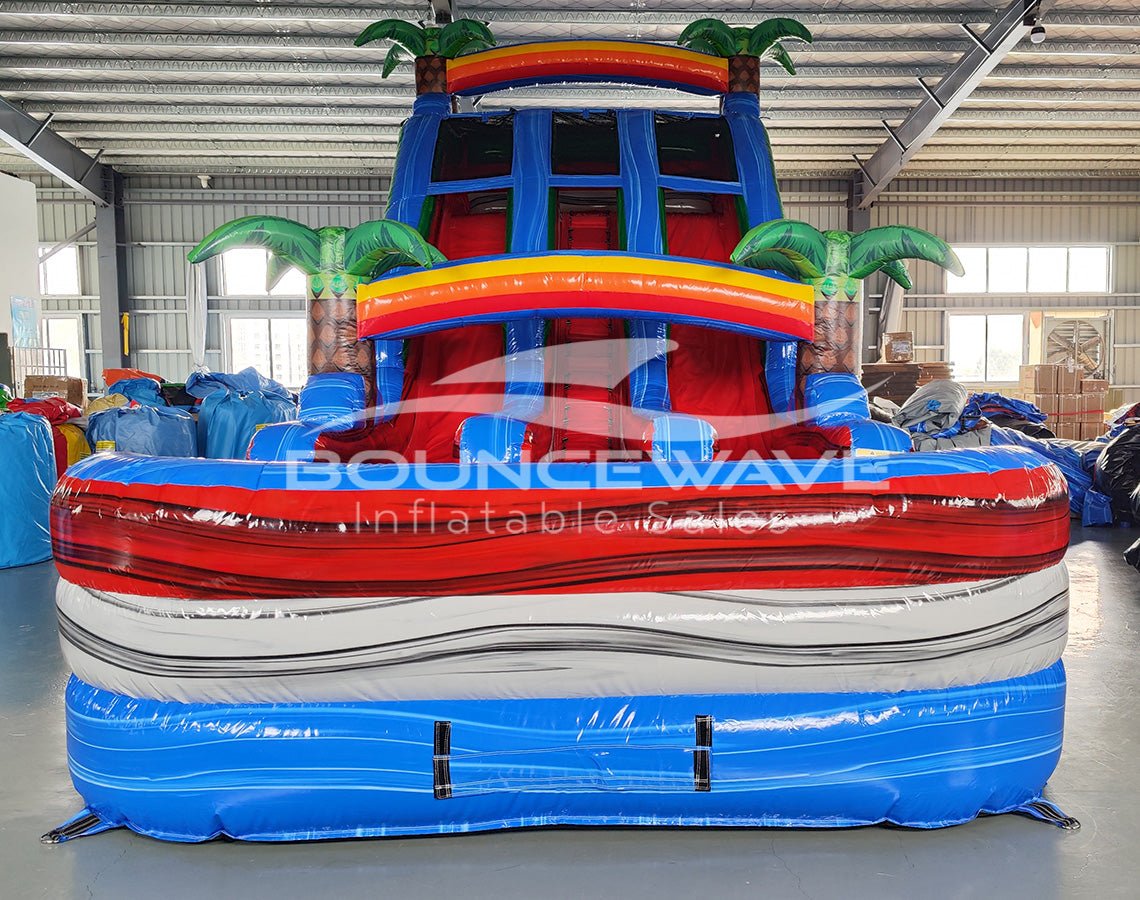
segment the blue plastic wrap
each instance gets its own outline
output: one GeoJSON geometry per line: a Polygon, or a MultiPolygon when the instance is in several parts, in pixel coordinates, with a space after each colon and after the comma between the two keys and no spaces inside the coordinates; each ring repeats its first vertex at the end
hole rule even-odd
{"type": "Polygon", "coordinates": [[[346,372],[330,372],[310,376],[300,395],[299,420],[306,425],[328,427],[337,430],[347,430],[359,426],[367,406],[367,387],[362,375],[346,372]]]}
{"type": "Polygon", "coordinates": [[[1086,493],[1092,485],[1092,477],[1085,467],[1082,453],[1069,442],[1055,439],[1039,439],[1028,436],[1013,429],[993,426],[991,430],[991,444],[996,446],[1015,445],[1029,449],[1057,465],[1067,480],[1071,515],[1079,517],[1083,516],[1086,493]]]}
{"type": "Polygon", "coordinates": [[[1048,417],[1037,406],[1027,401],[1007,397],[997,392],[978,392],[970,395],[963,414],[966,418],[975,418],[999,413],[1035,424],[1043,424],[1048,417]]]}
{"type": "Polygon", "coordinates": [[[725,825],[839,827],[887,821],[910,827],[939,827],[1022,807],[1038,799],[1061,751],[1065,681],[1062,663],[1013,680],[951,689],[892,693],[641,696],[535,700],[485,700],[233,705],[162,702],[123,697],[71,679],[66,693],[69,755],[76,788],[103,822],[174,841],[200,841],[220,835],[266,841],[437,833],[546,825],[725,825]]]}
{"type": "Polygon", "coordinates": [[[271,424],[286,422],[296,419],[297,409],[292,400],[275,394],[268,394],[261,391],[241,392],[226,390],[218,390],[209,394],[201,403],[198,419],[198,442],[200,454],[215,459],[245,459],[251,440],[260,427],[271,424]]]}
{"type": "Polygon", "coordinates": [[[22,412],[0,413],[0,479],[0,569],[40,562],[51,558],[49,527],[50,498],[56,482],[56,468],[51,430],[46,419],[41,416],[22,412]]]}
{"type": "Polygon", "coordinates": [[[1090,487],[1085,494],[1082,510],[1081,523],[1084,527],[1106,526],[1114,524],[1114,519],[1110,497],[1090,487]]]}
{"type": "Polygon", "coordinates": [[[196,423],[190,413],[166,407],[140,406],[132,408],[120,407],[105,410],[91,416],[87,431],[88,441],[96,451],[111,449],[122,452],[154,456],[181,457],[194,457],[198,455],[196,423]]]}
{"type": "Polygon", "coordinates": [[[117,381],[108,387],[107,393],[121,395],[141,405],[155,407],[164,407],[168,405],[158,383],[148,378],[133,378],[117,381]]]}

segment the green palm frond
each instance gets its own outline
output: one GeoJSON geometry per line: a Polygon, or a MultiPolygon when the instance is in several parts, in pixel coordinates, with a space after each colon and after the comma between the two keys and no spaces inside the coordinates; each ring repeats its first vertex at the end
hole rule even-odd
{"type": "Polygon", "coordinates": [[[796,71],[794,63],[790,55],[784,47],[780,44],[775,44],[765,51],[764,56],[771,59],[779,64],[791,75],[795,75],[796,71]]]}
{"type": "Polygon", "coordinates": [[[382,71],[382,78],[387,78],[402,62],[411,62],[414,58],[409,54],[399,45],[393,44],[390,48],[386,56],[382,71]]]}
{"type": "Polygon", "coordinates": [[[882,273],[907,291],[913,286],[905,263],[901,260],[895,260],[884,264],[881,269],[882,273]]]}
{"type": "Polygon", "coordinates": [[[437,26],[424,26],[422,29],[424,36],[425,47],[423,55],[438,55],[440,52],[440,42],[443,29],[437,26]]]}
{"type": "Polygon", "coordinates": [[[721,56],[716,46],[709,41],[702,38],[691,38],[687,43],[687,49],[713,56],[721,56]]]}
{"type": "Polygon", "coordinates": [[[439,40],[439,54],[446,58],[453,59],[465,53],[489,48],[495,46],[496,40],[492,32],[485,23],[469,19],[460,19],[447,24],[442,30],[439,40]]]}
{"type": "Polygon", "coordinates": [[[267,293],[271,293],[275,289],[282,279],[288,272],[296,267],[285,259],[270,251],[266,272],[266,289],[267,293]]]}
{"type": "Polygon", "coordinates": [[[345,258],[348,274],[364,277],[373,277],[396,266],[418,266],[430,268],[437,263],[445,261],[445,257],[422,237],[418,231],[398,221],[383,219],[363,223],[348,231],[345,244],[345,258]]]}
{"type": "Polygon", "coordinates": [[[691,40],[698,39],[715,48],[716,55],[727,58],[736,54],[736,38],[731,27],[719,20],[711,18],[704,18],[695,21],[685,28],[678,39],[677,43],[682,46],[690,46],[691,40]]]}
{"type": "Polygon", "coordinates": [[[247,216],[222,225],[204,238],[188,255],[189,262],[196,263],[207,260],[227,250],[243,247],[262,247],[309,275],[319,272],[321,254],[321,242],[316,232],[301,223],[285,218],[270,216],[247,216]]]}
{"type": "Polygon", "coordinates": [[[809,30],[799,22],[790,18],[773,18],[760,23],[751,29],[747,46],[746,52],[752,55],[764,56],[770,48],[777,46],[780,41],[788,39],[811,43],[813,39],[809,30]]]}
{"type": "Polygon", "coordinates": [[[960,260],[948,244],[931,233],[908,226],[885,226],[871,229],[853,236],[850,256],[851,278],[863,278],[890,262],[906,259],[921,259],[935,263],[957,275],[964,273],[960,260]]]}
{"type": "Polygon", "coordinates": [[[774,270],[798,280],[806,280],[807,277],[803,269],[782,250],[762,250],[749,256],[747,264],[749,268],[760,270],[774,270]]]}
{"type": "Polygon", "coordinates": [[[734,36],[735,51],[736,55],[747,54],[749,43],[753,29],[743,26],[738,26],[730,28],[734,36]]]}
{"type": "Polygon", "coordinates": [[[391,40],[408,54],[413,57],[426,55],[428,50],[426,29],[413,23],[397,19],[388,19],[375,22],[366,27],[355,40],[355,46],[361,46],[379,40],[391,40]]]}
{"type": "Polygon", "coordinates": [[[757,225],[745,234],[731,255],[731,262],[753,268],[774,268],[791,273],[787,268],[771,265],[772,254],[779,254],[786,258],[794,269],[796,277],[806,280],[821,277],[827,256],[827,242],[823,234],[809,224],[795,220],[779,219],[757,225]]]}

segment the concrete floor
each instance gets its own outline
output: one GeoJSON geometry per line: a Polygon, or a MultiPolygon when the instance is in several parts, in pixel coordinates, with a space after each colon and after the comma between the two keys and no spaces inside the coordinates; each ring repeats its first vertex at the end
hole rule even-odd
{"type": "Polygon", "coordinates": [[[120,831],[55,846],[40,845],[38,837],[81,808],[66,772],[62,700],[65,675],[56,641],[52,593],[55,575],[50,563],[0,573],[0,898],[236,897],[243,899],[307,897],[575,897],[586,896],[665,897],[743,896],[790,897],[1140,897],[1140,574],[1123,563],[1121,553],[1139,532],[1075,529],[1068,559],[1072,578],[1068,712],[1065,751],[1047,795],[1084,825],[1075,833],[1014,816],[993,817],[935,833],[872,828],[842,831],[624,830],[546,830],[449,837],[283,845],[168,845],[120,831]]]}

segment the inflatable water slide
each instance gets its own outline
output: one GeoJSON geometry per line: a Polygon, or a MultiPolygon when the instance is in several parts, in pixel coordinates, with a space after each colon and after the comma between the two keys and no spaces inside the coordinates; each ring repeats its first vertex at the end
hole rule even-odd
{"type": "Polygon", "coordinates": [[[876,270],[906,283],[905,258],[958,268],[946,244],[912,228],[827,233],[784,218],[758,99],[761,56],[790,64],[782,42],[811,36],[788,19],[736,31],[707,19],[686,30],[682,46],[580,41],[499,46],[473,22],[438,29],[380,22],[363,36],[395,39],[385,70],[414,55],[418,94],[401,138],[386,218],[347,230],[255,216],[222,226],[191,254],[199,262],[231,246],[268,246],[276,269],[298,266],[310,279],[312,374],[301,396],[300,420],[261,429],[243,462],[98,453],[68,470],[52,501],[61,639],[73,675],[67,687],[67,756],[85,811],[47,836],[55,841],[119,826],[175,842],[225,837],[265,841],[443,833],[539,825],[944,826],[1011,810],[1071,825],[1041,794],[1062,750],[1069,505],[1058,469],[1018,446],[914,453],[907,433],[872,420],[858,380],[862,279],[876,270]],[[550,101],[563,83],[656,85],[661,108],[566,108],[550,101]],[[711,98],[706,112],[668,106],[687,95],[711,98]]]}

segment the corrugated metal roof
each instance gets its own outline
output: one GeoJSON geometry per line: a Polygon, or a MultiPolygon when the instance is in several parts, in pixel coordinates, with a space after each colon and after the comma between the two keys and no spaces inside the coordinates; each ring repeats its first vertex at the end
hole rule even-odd
{"type": "MultiPolygon", "coordinates": [[[[136,173],[242,173],[385,174],[390,170],[399,125],[413,100],[410,73],[380,79],[384,47],[355,48],[351,41],[366,23],[385,17],[427,18],[424,0],[361,3],[290,0],[182,3],[116,2],[6,2],[0,6],[0,95],[40,118],[53,113],[53,129],[122,171],[136,173]]],[[[1047,42],[1019,44],[907,166],[904,175],[971,175],[999,169],[1004,173],[1140,174],[1140,29],[1140,10],[1134,0],[1059,0],[1046,12],[1047,42]]],[[[752,0],[720,0],[716,16],[746,25],[778,15],[794,15],[812,28],[816,43],[790,47],[800,71],[795,79],[765,63],[761,97],[781,174],[851,176],[857,163],[888,138],[882,123],[896,124],[926,96],[917,78],[932,86],[972,44],[962,25],[980,28],[1007,0],[827,0],[767,0],[760,12],[752,0]]],[[[709,12],[695,0],[587,0],[586,6],[542,0],[487,0],[458,5],[461,15],[488,21],[501,43],[557,38],[623,38],[673,43],[685,24],[709,12]]],[[[666,105],[708,110],[708,100],[649,90],[599,86],[509,92],[481,101],[488,108],[516,105],[666,105]]],[[[0,167],[23,168],[20,158],[0,153],[0,167]]]]}

